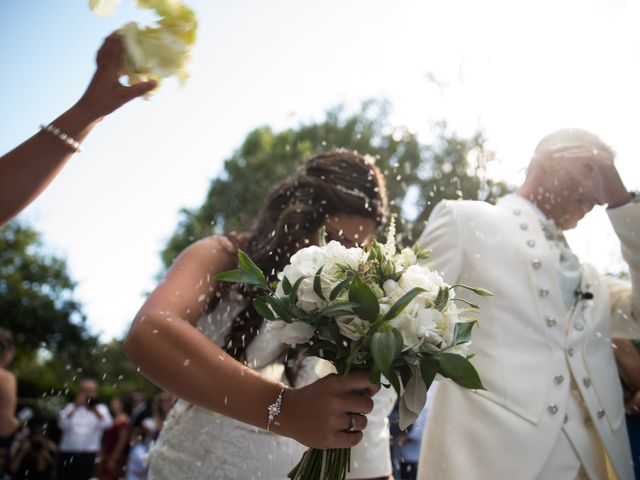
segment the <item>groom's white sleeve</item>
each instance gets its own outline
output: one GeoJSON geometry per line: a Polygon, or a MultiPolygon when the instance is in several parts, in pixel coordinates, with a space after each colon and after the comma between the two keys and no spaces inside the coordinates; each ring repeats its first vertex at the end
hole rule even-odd
{"type": "Polygon", "coordinates": [[[605,276],[604,280],[609,290],[611,304],[612,334],[614,338],[640,339],[640,203],[629,203],[620,207],[608,209],[607,212],[614,229],[621,242],[622,255],[629,267],[630,283],[610,276],[605,276]]]}
{"type": "Polygon", "coordinates": [[[436,205],[431,213],[425,229],[418,240],[419,247],[423,249],[431,249],[431,254],[427,261],[431,267],[442,273],[445,282],[452,284],[458,280],[462,265],[463,255],[462,240],[456,215],[455,201],[443,200],[436,205]]]}

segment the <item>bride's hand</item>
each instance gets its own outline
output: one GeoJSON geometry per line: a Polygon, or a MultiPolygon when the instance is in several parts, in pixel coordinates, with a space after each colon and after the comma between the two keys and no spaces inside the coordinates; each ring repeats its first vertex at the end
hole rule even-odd
{"type": "Polygon", "coordinates": [[[97,69],[87,89],[77,104],[91,119],[99,119],[111,113],[133,99],[149,93],[158,84],[153,80],[129,86],[122,85],[119,80],[119,74],[124,56],[124,48],[122,36],[119,32],[115,32],[106,38],[97,55],[97,69]]]}
{"type": "Polygon", "coordinates": [[[374,403],[370,397],[377,393],[381,386],[370,383],[367,372],[355,372],[343,377],[332,373],[305,387],[286,391],[283,397],[281,413],[277,418],[278,425],[271,429],[275,432],[290,437],[307,446],[314,448],[345,448],[355,446],[363,437],[362,431],[367,425],[366,414],[372,411],[374,403]],[[349,431],[353,423],[354,431],[349,431]],[[369,395],[363,395],[363,389],[369,395]]]}

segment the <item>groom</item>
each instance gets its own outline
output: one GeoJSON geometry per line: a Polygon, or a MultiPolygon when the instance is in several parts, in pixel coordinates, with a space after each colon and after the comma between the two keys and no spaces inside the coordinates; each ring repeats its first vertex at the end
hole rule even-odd
{"type": "Polygon", "coordinates": [[[502,198],[496,206],[476,201],[446,201],[436,205],[419,245],[433,249],[436,269],[443,271],[445,282],[484,286],[496,296],[481,301],[478,327],[474,330],[472,352],[486,391],[468,391],[450,382],[440,383],[424,435],[418,479],[458,480],[547,479],[551,480],[607,479],[607,458],[619,480],[633,479],[633,470],[624,418],[623,400],[612,349],[612,338],[640,338],[640,205],[638,197],[626,190],[615,167],[612,150],[596,136],[583,130],[567,129],[548,134],[538,145],[519,192],[502,198]],[[592,266],[580,262],[567,245],[561,230],[570,229],[596,205],[605,205],[630,270],[631,283],[598,274],[592,266]]]}

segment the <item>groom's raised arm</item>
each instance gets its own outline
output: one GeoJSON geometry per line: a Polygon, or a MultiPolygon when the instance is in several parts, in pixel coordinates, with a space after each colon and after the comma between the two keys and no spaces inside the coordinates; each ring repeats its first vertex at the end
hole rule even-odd
{"type": "Polygon", "coordinates": [[[454,201],[444,200],[437,204],[431,213],[425,229],[418,240],[419,247],[423,249],[430,249],[431,253],[428,262],[434,261],[432,267],[443,274],[444,281],[450,284],[457,283],[462,265],[463,254],[462,249],[462,241],[456,216],[454,201]]]}
{"type": "Polygon", "coordinates": [[[635,339],[640,338],[640,203],[632,201],[624,205],[614,208],[607,209],[610,220],[616,233],[620,240],[623,257],[628,264],[631,283],[610,277],[605,277],[609,291],[612,309],[613,338],[620,338],[635,339]]]}

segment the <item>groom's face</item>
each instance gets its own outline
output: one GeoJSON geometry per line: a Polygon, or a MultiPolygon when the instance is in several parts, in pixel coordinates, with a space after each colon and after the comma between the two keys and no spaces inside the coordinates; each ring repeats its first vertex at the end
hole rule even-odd
{"type": "Polygon", "coordinates": [[[587,158],[573,158],[569,159],[560,159],[554,162],[545,183],[541,188],[544,192],[544,196],[549,206],[549,211],[557,226],[564,230],[574,228],[581,219],[599,203],[595,197],[593,191],[592,169],[587,158]]]}

